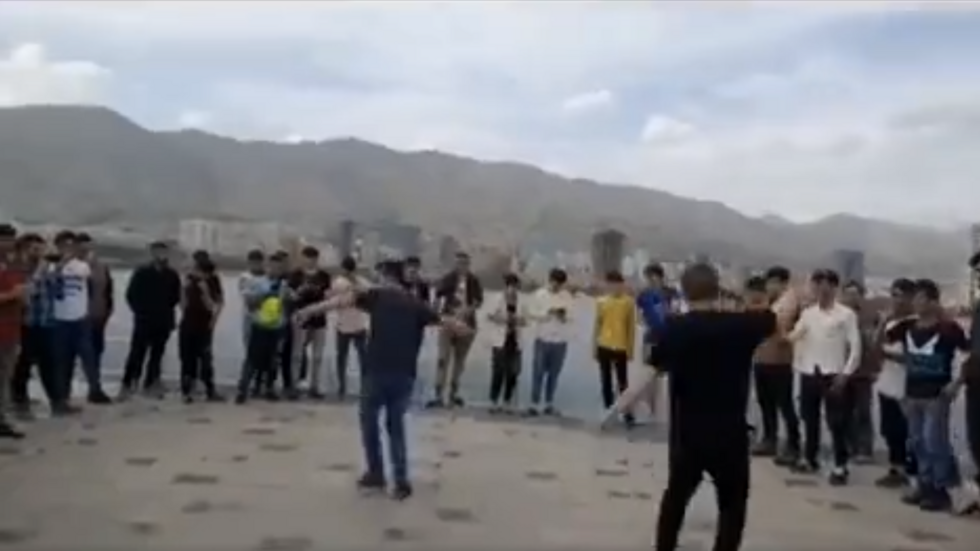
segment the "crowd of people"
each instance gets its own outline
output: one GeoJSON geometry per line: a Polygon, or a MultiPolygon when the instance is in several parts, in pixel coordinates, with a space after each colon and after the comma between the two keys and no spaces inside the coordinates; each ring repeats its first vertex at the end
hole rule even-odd
{"type": "MultiPolygon", "coordinates": [[[[889,464],[878,485],[910,488],[903,500],[928,512],[951,509],[950,490],[961,482],[949,435],[952,400],[966,387],[968,438],[975,460],[980,453],[980,370],[970,358],[959,369],[958,353],[968,357],[979,344],[980,322],[972,324],[973,336],[942,312],[939,286],[929,280],[897,279],[891,287],[891,306],[886,313],[868,309],[862,286],[826,269],[813,272],[805,292],[793,287],[790,271],[778,266],[748,280],[738,292],[722,290],[712,267],[700,263],[688,268],[677,291],[667,284],[663,268],[653,263],[644,270],[644,288],[633,290],[618,271],[606,274],[601,295],[596,300],[593,348],[606,420],[633,426],[637,403],[644,399],[653,413],[663,380],[670,382],[670,439],[681,452],[663,505],[667,535],[704,471],[709,472],[718,486],[726,541],[739,540],[747,487],[748,449],[745,463],[726,460],[746,444],[746,403],[753,389],[762,415],[751,454],[800,473],[821,473],[823,424],[828,428],[832,452],[827,472],[831,485],[848,484],[851,463],[871,461],[876,440],[872,412],[876,400],[889,464]],[[630,385],[629,366],[638,348],[650,369],[630,385]]],[[[531,355],[530,389],[523,415],[558,415],[558,391],[575,317],[575,298],[562,269],[552,269],[546,286],[527,296],[517,275],[507,275],[497,302],[484,309],[484,285],[470,270],[468,255],[459,252],[454,270],[431,283],[423,278],[418,258],[384,262],[367,278],[352,257],[344,259],[335,274],[323,269],[317,249],[306,246],[295,259],[284,252],[251,251],[237,287],[244,309],[240,323],[244,355],[233,401],[346,398],[351,350],[360,367],[362,428],[368,468],[360,483],[366,490],[385,486],[377,419],[384,410],[394,469],[396,498],[411,495],[403,418],[415,386],[418,356],[428,325],[437,325],[437,367],[427,408],[464,407],[460,386],[477,330],[483,327],[492,342],[489,397],[492,413],[518,413],[518,390],[526,351],[531,355]],[[325,362],[329,311],[334,311],[335,361],[325,362]]],[[[53,416],[73,415],[79,411],[71,399],[75,364],[81,364],[91,405],[111,404],[100,377],[106,323],[115,311],[113,274],[93,252],[90,235],[60,231],[49,245],[42,236],[0,224],[0,438],[23,438],[10,416],[32,417],[28,382],[35,367],[53,416]]],[[[180,391],[184,401],[225,401],[214,380],[213,332],[225,306],[225,294],[213,260],[205,250],[194,253],[186,271],[171,266],[169,246],[159,241],[150,245],[151,261],[133,271],[123,296],[132,316],[132,332],[118,401],[139,393],[163,397],[162,362],[169,341],[176,332],[180,364],[180,391]]]]}

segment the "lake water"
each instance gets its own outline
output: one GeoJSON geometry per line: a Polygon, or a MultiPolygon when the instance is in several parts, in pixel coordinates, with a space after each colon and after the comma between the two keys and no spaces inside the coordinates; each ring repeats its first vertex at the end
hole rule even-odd
{"type": "MultiPolygon", "coordinates": [[[[577,301],[573,317],[575,339],[570,342],[568,356],[558,391],[558,404],[562,410],[575,416],[596,416],[601,410],[598,369],[592,358],[591,346],[594,304],[591,298],[583,297],[577,301]]],[[[216,329],[214,350],[216,373],[219,383],[232,383],[237,380],[244,353],[241,332],[242,305],[236,293],[237,283],[234,275],[222,275],[227,304],[216,329]]],[[[103,368],[107,375],[121,375],[132,327],[132,319],[123,297],[130,273],[126,271],[114,272],[117,309],[107,328],[107,350],[103,368]]],[[[489,361],[491,345],[487,331],[478,332],[462,382],[462,396],[469,401],[486,402],[490,377],[489,361]]],[[[436,361],[436,336],[432,329],[420,354],[418,394],[420,398],[429,398],[436,361]]],[[[171,338],[163,369],[166,378],[175,379],[179,370],[176,351],[176,338],[171,338]]],[[[530,389],[530,350],[524,356],[524,365],[518,391],[521,403],[527,403],[530,389]]],[[[330,331],[325,361],[327,369],[334,369],[334,331],[330,331]]],[[[351,376],[356,372],[356,354],[349,360],[351,376]]],[[[485,302],[491,308],[498,295],[490,294],[485,302]]],[[[632,370],[643,369],[638,364],[632,370]]]]}

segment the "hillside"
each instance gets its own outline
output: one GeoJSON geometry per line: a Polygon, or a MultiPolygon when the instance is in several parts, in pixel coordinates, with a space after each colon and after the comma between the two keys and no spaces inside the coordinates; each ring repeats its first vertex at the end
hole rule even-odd
{"type": "Polygon", "coordinates": [[[800,267],[821,264],[835,247],[866,249],[871,272],[890,274],[909,272],[949,278],[962,272],[966,238],[954,233],[844,215],[833,216],[812,224],[792,224],[776,216],[751,218],[716,202],[697,201],[646,188],[564,178],[525,164],[484,162],[437,152],[401,152],[355,139],[295,144],[241,141],[194,131],[152,133],[111,110],[91,107],[27,107],[0,110],[0,210],[29,221],[54,220],[67,224],[123,221],[134,224],[222,214],[298,222],[322,229],[346,217],[365,221],[396,220],[421,226],[428,231],[473,239],[523,244],[542,249],[584,247],[596,227],[616,226],[630,234],[632,243],[665,258],[685,257],[696,251],[752,265],[780,260],[800,267]]]}

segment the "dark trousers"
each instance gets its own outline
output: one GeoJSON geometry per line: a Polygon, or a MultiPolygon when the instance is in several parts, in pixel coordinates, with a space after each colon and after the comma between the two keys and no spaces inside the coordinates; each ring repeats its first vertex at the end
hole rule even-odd
{"type": "Polygon", "coordinates": [[[151,323],[141,320],[134,320],[129,350],[126,361],[123,382],[123,386],[128,389],[132,389],[139,385],[142,378],[144,388],[150,388],[160,384],[162,375],[162,362],[172,331],[172,327],[165,324],[161,325],[151,323]]]}
{"type": "Polygon", "coordinates": [[[886,445],[887,449],[889,466],[900,470],[910,476],[914,476],[916,472],[916,464],[914,454],[910,453],[908,424],[901,401],[897,399],[880,394],[878,395],[880,423],[880,433],[886,445]]]}
{"type": "Polygon", "coordinates": [[[189,396],[193,394],[197,382],[202,382],[208,395],[213,395],[215,391],[213,357],[212,353],[213,333],[210,327],[195,327],[182,325],[178,331],[178,346],[181,368],[180,377],[182,394],[189,396]]]}
{"type": "Polygon", "coordinates": [[[510,404],[513,400],[522,366],[522,355],[519,349],[507,347],[494,347],[491,352],[491,376],[489,396],[491,403],[497,404],[502,397],[504,404],[510,404]]]}
{"type": "Polygon", "coordinates": [[[849,437],[849,447],[856,456],[870,457],[874,456],[874,444],[875,436],[873,416],[873,403],[875,394],[873,388],[874,382],[868,377],[852,377],[849,384],[852,391],[851,396],[852,414],[849,437]]]}
{"type": "Polygon", "coordinates": [[[411,377],[387,376],[388,377],[365,378],[362,382],[359,412],[359,421],[366,464],[366,475],[377,482],[385,479],[385,473],[379,421],[380,413],[384,411],[389,454],[391,460],[393,477],[396,484],[407,484],[409,479],[408,466],[408,456],[405,425],[405,415],[409,406],[415,382],[411,377]]]}
{"type": "Polygon", "coordinates": [[[720,440],[711,438],[711,428],[706,428],[701,436],[687,442],[671,436],[668,483],[661,500],[655,547],[656,551],[674,551],[678,549],[678,541],[688,505],[705,475],[710,476],[715,486],[718,515],[714,551],[736,551],[740,548],[746,520],[750,480],[749,439],[747,434],[741,439],[734,435],[720,440]]]}
{"type": "Polygon", "coordinates": [[[355,350],[361,375],[363,376],[363,368],[364,364],[367,339],[367,332],[343,333],[338,331],[336,334],[336,364],[335,364],[338,388],[338,394],[345,395],[347,391],[348,374],[347,370],[351,346],[355,350]]]}
{"type": "Polygon", "coordinates": [[[102,392],[100,367],[96,364],[92,349],[91,331],[92,325],[91,320],[87,319],[67,321],[56,321],[53,327],[54,360],[61,384],[61,395],[66,401],[71,395],[76,363],[81,362],[88,386],[89,396],[102,392]]]}
{"type": "Polygon", "coordinates": [[[250,388],[254,388],[272,392],[275,379],[275,370],[281,338],[283,333],[281,329],[277,328],[273,329],[253,326],[250,331],[246,357],[238,385],[238,394],[243,397],[248,395],[250,388]]]}
{"type": "Polygon", "coordinates": [[[966,399],[965,407],[966,427],[968,445],[974,465],[977,471],[975,475],[977,484],[980,485],[980,380],[974,380],[967,385],[965,393],[966,399]]]}
{"type": "Polygon", "coordinates": [[[626,390],[628,386],[628,357],[626,352],[599,347],[596,352],[596,357],[599,366],[601,391],[603,403],[605,408],[611,407],[620,393],[626,390]],[[613,385],[615,380],[615,388],[613,385]]]}
{"type": "Polygon", "coordinates": [[[60,393],[64,385],[60,378],[53,354],[53,332],[51,328],[42,327],[22,326],[21,347],[14,370],[11,383],[11,395],[13,403],[20,407],[28,407],[30,403],[30,398],[28,389],[32,368],[36,366],[41,383],[50,405],[54,406],[61,405],[67,398],[60,393]]]}
{"type": "Polygon", "coordinates": [[[780,417],[785,426],[787,439],[786,445],[789,452],[798,454],[800,450],[800,435],[799,420],[794,399],[794,383],[795,373],[790,365],[772,365],[758,364],[754,370],[754,378],[756,397],[760,409],[763,441],[774,444],[778,443],[778,430],[780,417]]]}
{"type": "Polygon", "coordinates": [[[106,345],[106,330],[109,319],[92,319],[91,326],[92,351],[95,364],[101,368],[106,345]]]}
{"type": "Polygon", "coordinates": [[[850,426],[852,410],[851,389],[850,384],[839,390],[832,390],[833,375],[800,375],[800,407],[805,433],[804,457],[807,462],[814,465],[818,464],[821,441],[821,425],[824,415],[830,433],[835,467],[846,467],[850,457],[849,443],[850,439],[850,426]]]}
{"type": "Polygon", "coordinates": [[[292,362],[292,358],[294,342],[293,333],[288,325],[280,330],[280,339],[276,361],[278,368],[278,375],[281,380],[283,392],[291,392],[295,390],[295,379],[292,362]]]}

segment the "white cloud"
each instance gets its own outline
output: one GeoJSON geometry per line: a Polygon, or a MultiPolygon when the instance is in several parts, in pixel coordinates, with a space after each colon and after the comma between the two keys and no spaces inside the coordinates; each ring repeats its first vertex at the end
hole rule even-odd
{"type": "Polygon", "coordinates": [[[208,112],[196,110],[189,110],[181,113],[178,118],[178,126],[183,129],[193,129],[202,130],[208,128],[214,117],[208,112]]]}
{"type": "Polygon", "coordinates": [[[697,129],[692,125],[683,121],[663,115],[652,115],[646,121],[641,132],[641,140],[648,143],[671,144],[675,144],[693,136],[697,129]]]}
{"type": "Polygon", "coordinates": [[[614,102],[614,95],[609,89],[601,89],[572,96],[566,99],[562,103],[562,109],[568,112],[580,112],[593,110],[602,107],[610,105],[614,102]]]}
{"type": "Polygon", "coordinates": [[[24,43],[13,48],[0,58],[0,106],[16,106],[34,104],[90,104],[104,101],[111,74],[109,70],[95,63],[88,61],[62,60],[51,59],[43,45],[36,43],[24,43]]]}

